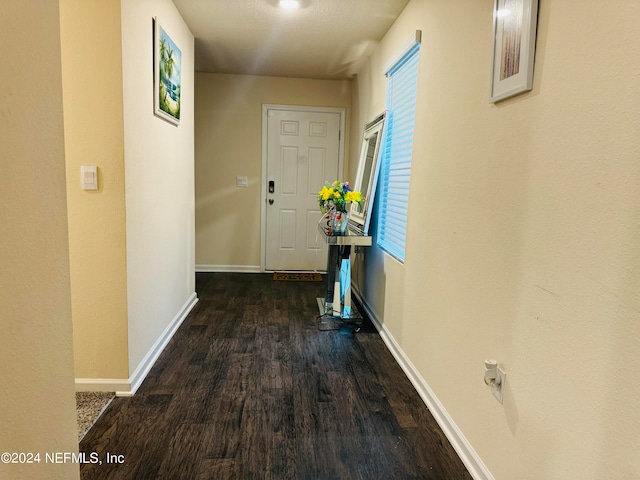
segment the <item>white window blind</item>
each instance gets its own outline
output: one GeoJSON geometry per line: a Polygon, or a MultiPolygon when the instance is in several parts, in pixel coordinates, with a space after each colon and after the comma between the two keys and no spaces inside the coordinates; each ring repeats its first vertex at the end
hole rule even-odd
{"type": "Polygon", "coordinates": [[[387,108],[387,122],[385,140],[382,156],[380,175],[380,204],[377,242],[379,246],[402,262],[405,258],[406,228],[411,168],[418,73],[419,51],[420,43],[416,43],[388,71],[387,108]]]}

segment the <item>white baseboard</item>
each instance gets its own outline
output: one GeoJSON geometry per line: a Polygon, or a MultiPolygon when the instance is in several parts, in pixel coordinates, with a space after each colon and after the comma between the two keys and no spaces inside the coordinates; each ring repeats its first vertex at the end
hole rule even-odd
{"type": "Polygon", "coordinates": [[[166,328],[145,356],[133,373],[128,379],[75,378],[75,390],[79,392],[82,391],[100,391],[115,392],[118,397],[128,397],[133,396],[144,380],[159,356],[182,323],[198,301],[196,293],[194,292],[166,328]]]}
{"type": "Polygon", "coordinates": [[[375,326],[387,347],[411,382],[425,404],[445,434],[472,477],[476,480],[495,480],[493,476],[463,434],[430,387],[407,356],[375,312],[368,306],[359,290],[354,289],[353,293],[360,302],[367,315],[375,326]]]}
{"type": "Polygon", "coordinates": [[[182,308],[166,328],[148,352],[130,377],[131,388],[129,392],[121,392],[121,396],[133,395],[137,390],[144,380],[146,376],[165,347],[198,301],[195,291],[183,306],[182,308]]]}
{"type": "Polygon", "coordinates": [[[75,378],[75,392],[118,392],[130,390],[130,379],[114,379],[92,378],[75,378]]]}
{"type": "Polygon", "coordinates": [[[253,265],[195,265],[195,272],[221,272],[244,273],[262,273],[260,265],[253,265]]]}

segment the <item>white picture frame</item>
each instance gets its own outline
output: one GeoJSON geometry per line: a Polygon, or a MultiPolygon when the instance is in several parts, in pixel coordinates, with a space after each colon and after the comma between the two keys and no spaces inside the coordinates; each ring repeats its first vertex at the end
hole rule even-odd
{"type": "Polygon", "coordinates": [[[153,18],[154,46],[154,115],[172,124],[177,126],[180,121],[182,51],[162,26],[156,17],[153,18]]]}
{"type": "Polygon", "coordinates": [[[360,234],[368,235],[372,212],[373,202],[375,197],[376,187],[380,165],[379,159],[380,153],[380,147],[383,141],[384,129],[385,111],[365,126],[355,183],[351,188],[355,191],[359,191],[363,195],[364,201],[362,205],[355,203],[351,203],[349,214],[349,225],[351,229],[360,234]]]}
{"type": "Polygon", "coordinates": [[[533,89],[533,79],[538,9],[538,0],[495,0],[493,15],[493,52],[490,99],[490,104],[533,89]]]}

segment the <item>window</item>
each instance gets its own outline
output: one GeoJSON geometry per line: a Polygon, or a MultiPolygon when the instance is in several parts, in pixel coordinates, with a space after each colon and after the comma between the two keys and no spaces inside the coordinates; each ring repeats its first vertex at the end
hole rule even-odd
{"type": "Polygon", "coordinates": [[[386,105],[388,117],[380,170],[380,205],[378,213],[378,245],[403,263],[405,258],[406,227],[411,167],[418,73],[420,38],[418,31],[416,37],[402,53],[399,60],[393,63],[387,72],[388,84],[386,105]]]}

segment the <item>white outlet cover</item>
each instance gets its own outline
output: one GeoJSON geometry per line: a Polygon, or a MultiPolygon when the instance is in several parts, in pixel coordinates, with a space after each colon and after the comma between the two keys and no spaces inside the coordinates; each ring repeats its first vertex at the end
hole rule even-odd
{"type": "Polygon", "coordinates": [[[239,187],[247,187],[248,185],[248,177],[244,176],[237,176],[236,179],[236,186],[239,187]]]}
{"type": "Polygon", "coordinates": [[[500,381],[499,385],[493,385],[491,388],[493,396],[503,405],[503,394],[505,386],[506,380],[506,373],[502,367],[498,365],[497,370],[500,381]]]}

